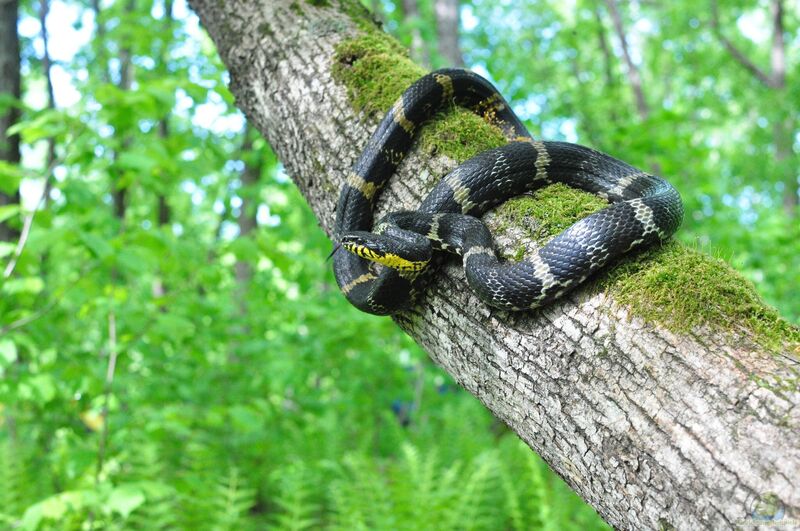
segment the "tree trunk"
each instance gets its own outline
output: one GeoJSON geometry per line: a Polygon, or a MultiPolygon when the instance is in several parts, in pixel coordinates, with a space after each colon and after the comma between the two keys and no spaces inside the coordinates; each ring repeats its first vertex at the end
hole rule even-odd
{"type": "MultiPolygon", "coordinates": [[[[49,37],[47,29],[47,20],[49,13],[49,0],[41,0],[39,6],[40,35],[43,43],[42,68],[43,74],[45,78],[47,91],[47,109],[55,109],[55,100],[53,83],[52,78],[52,62],[49,50],[49,37]]],[[[55,150],[56,144],[55,138],[49,137],[47,140],[47,153],[45,167],[49,169],[54,164],[56,156],[55,150]]],[[[49,200],[49,191],[52,184],[50,175],[47,175],[43,195],[45,203],[49,200]]]]}
{"type": "MultiPolygon", "coordinates": [[[[253,135],[257,134],[248,123],[244,132],[244,140],[242,146],[242,158],[244,162],[244,167],[241,173],[242,202],[237,220],[240,237],[248,237],[257,227],[257,213],[258,201],[254,200],[252,190],[257,184],[260,179],[263,170],[261,157],[253,156],[253,135]]],[[[245,294],[253,273],[250,263],[244,260],[237,260],[235,267],[235,275],[241,291],[240,306],[243,315],[247,311],[245,294]]]]}
{"type": "Polygon", "coordinates": [[[464,66],[463,56],[459,44],[459,0],[434,0],[434,7],[435,11],[439,53],[443,59],[447,62],[447,66],[456,67],[460,67],[464,66]]]}
{"type": "MultiPolygon", "coordinates": [[[[697,324],[683,333],[646,320],[631,306],[622,305],[609,293],[583,288],[541,311],[512,314],[487,308],[468,290],[460,264],[451,262],[443,268],[415,308],[397,319],[433,359],[509,426],[613,526],[630,529],[683,529],[728,528],[747,516],[757,497],[773,493],[789,515],[800,515],[800,398],[796,344],[781,339],[775,353],[758,346],[757,337],[721,309],[719,320],[697,324]]],[[[264,134],[330,235],[339,188],[380,117],[357,113],[345,87],[332,74],[335,52],[344,40],[371,32],[370,47],[382,38],[356,1],[317,7],[288,0],[248,1],[191,0],[231,73],[231,89],[251,123],[264,134]]],[[[413,207],[455,161],[441,154],[430,156],[416,147],[404,160],[398,172],[377,203],[378,216],[387,211],[413,207]]],[[[400,74],[394,55],[383,70],[368,70],[388,84],[400,74]]],[[[694,298],[705,283],[699,276],[694,284],[680,285],[681,297],[694,298]]],[[[352,68],[360,58],[350,52],[339,55],[339,68],[352,68]]],[[[656,258],[647,267],[660,266],[656,258]]]]}
{"type": "MultiPolygon", "coordinates": [[[[419,27],[420,19],[420,15],[417,0],[402,0],[401,7],[405,21],[411,28],[411,54],[415,61],[424,65],[430,65],[430,60],[427,44],[425,42],[419,27]]],[[[458,20],[456,17],[456,45],[457,41],[458,20]]],[[[461,55],[459,50],[459,57],[461,55]]]]}
{"type": "MultiPolygon", "coordinates": [[[[133,82],[134,68],[131,48],[124,43],[119,51],[119,79],[117,85],[120,90],[129,91],[133,82]]],[[[116,175],[113,180],[113,204],[115,216],[123,225],[125,220],[127,205],[127,186],[121,183],[121,175],[116,175]]],[[[95,47],[99,58],[104,57],[107,44],[106,39],[106,30],[103,18],[102,8],[99,1],[93,0],[92,4],[96,22],[96,32],[95,39],[97,43],[95,47]]],[[[135,9],[135,0],[127,0],[124,8],[125,14],[131,14],[135,9]]],[[[121,144],[124,151],[129,145],[131,139],[125,138],[121,144]]],[[[116,163],[120,154],[115,150],[112,154],[112,160],[116,163]]],[[[112,79],[110,70],[103,73],[106,81],[112,79]]],[[[115,168],[115,173],[120,174],[115,168]]]]}
{"type": "MultiPolygon", "coordinates": [[[[168,75],[167,65],[169,60],[169,46],[173,39],[172,32],[172,28],[174,20],[172,0],[166,0],[164,3],[164,17],[162,21],[163,27],[163,41],[160,58],[162,75],[168,75]]],[[[171,220],[171,212],[167,197],[167,191],[160,191],[157,197],[157,202],[156,209],[158,226],[162,228],[168,225],[171,220]]],[[[152,284],[152,292],[155,297],[163,297],[167,292],[167,287],[161,275],[156,275],[152,284]]],[[[170,129],[169,124],[170,109],[159,121],[159,137],[165,141],[169,138],[170,129]]],[[[166,307],[160,306],[160,311],[166,311],[166,307]]]]}
{"type": "MultiPolygon", "coordinates": [[[[18,4],[17,0],[0,1],[0,96],[9,96],[19,101],[21,95],[20,64],[20,49],[17,28],[18,4]]],[[[4,109],[0,106],[0,161],[16,164],[20,162],[20,152],[19,135],[8,136],[5,131],[19,120],[19,108],[15,105],[4,109]]],[[[19,231],[11,227],[7,222],[0,222],[0,242],[13,242],[19,237],[19,231]]],[[[18,193],[5,193],[0,189],[0,207],[12,204],[18,204],[20,199],[18,193]]]]}

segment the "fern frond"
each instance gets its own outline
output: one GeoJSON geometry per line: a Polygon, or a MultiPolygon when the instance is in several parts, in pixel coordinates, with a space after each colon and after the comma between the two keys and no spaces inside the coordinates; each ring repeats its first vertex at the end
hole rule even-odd
{"type": "Polygon", "coordinates": [[[280,509],[274,518],[275,528],[287,531],[302,531],[316,526],[318,522],[316,515],[320,507],[312,499],[311,494],[313,489],[310,480],[310,474],[305,464],[301,462],[296,462],[279,469],[273,474],[273,478],[277,484],[278,490],[273,501],[280,509]]]}
{"type": "Polygon", "coordinates": [[[227,530],[240,529],[248,512],[255,505],[255,489],[249,488],[239,471],[236,467],[230,467],[227,476],[218,483],[212,494],[211,499],[214,515],[213,528],[217,530],[227,530]]]}

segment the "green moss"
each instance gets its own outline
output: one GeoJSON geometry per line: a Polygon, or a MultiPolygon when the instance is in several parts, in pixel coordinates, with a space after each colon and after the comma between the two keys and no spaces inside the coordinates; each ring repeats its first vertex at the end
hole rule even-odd
{"type": "Polygon", "coordinates": [[[297,15],[299,16],[303,16],[304,14],[301,8],[299,3],[297,1],[293,1],[289,6],[289,9],[297,15]]]}
{"type": "Polygon", "coordinates": [[[311,5],[317,7],[331,7],[331,4],[329,0],[305,0],[311,5]]]}
{"type": "Polygon", "coordinates": [[[527,236],[541,246],[549,239],[564,230],[575,222],[607,206],[608,202],[597,196],[560,184],[555,184],[537,190],[532,194],[512,198],[497,208],[496,212],[498,225],[496,229],[502,233],[512,227],[525,227],[527,236]]]}
{"type": "Polygon", "coordinates": [[[459,162],[463,162],[483,151],[506,144],[507,140],[499,129],[490,125],[477,115],[465,109],[455,107],[436,117],[420,132],[419,139],[421,147],[431,153],[441,153],[459,162]]]}
{"type": "MultiPolygon", "coordinates": [[[[658,323],[675,332],[688,333],[698,326],[707,326],[714,330],[724,331],[741,327],[752,332],[755,342],[769,351],[784,351],[787,347],[800,353],[800,329],[783,320],[777,311],[765,304],[751,283],[722,260],[675,241],[670,241],[662,245],[622,259],[611,266],[595,280],[595,288],[607,292],[619,303],[629,306],[634,314],[649,321],[658,323]]],[[[607,206],[607,202],[594,195],[556,183],[531,194],[510,199],[496,209],[495,231],[500,235],[514,227],[524,227],[525,235],[540,246],[578,220],[607,206]]],[[[519,246],[509,259],[518,261],[523,258],[525,246],[519,246]]]]}
{"type": "Polygon", "coordinates": [[[700,325],[706,325],[718,330],[730,330],[740,325],[753,332],[756,342],[769,350],[781,350],[787,347],[800,348],[800,329],[783,320],[775,310],[765,304],[751,283],[722,260],[671,240],[662,246],[644,251],[613,266],[597,283],[599,288],[607,291],[619,302],[630,306],[634,313],[649,320],[661,323],[678,332],[688,332],[700,325]]]}
{"type": "Polygon", "coordinates": [[[416,65],[409,59],[405,50],[399,43],[390,37],[379,32],[371,32],[356,38],[343,41],[336,48],[334,59],[333,76],[346,87],[352,102],[356,109],[376,116],[384,114],[408,86],[425,73],[424,69],[416,65]]]}
{"type": "MultiPolygon", "coordinates": [[[[369,32],[354,39],[344,41],[337,46],[333,70],[334,77],[344,85],[355,108],[372,116],[383,116],[408,86],[427,72],[412,62],[402,46],[392,38],[380,32],[369,32]]],[[[453,108],[441,114],[421,131],[419,138],[420,145],[427,153],[440,153],[461,162],[484,150],[505,144],[506,140],[500,131],[469,111],[459,108],[453,108]]]]}
{"type": "MultiPolygon", "coordinates": [[[[622,259],[608,268],[595,282],[596,289],[606,291],[620,303],[631,307],[633,314],[662,325],[676,332],[688,333],[697,326],[708,326],[716,330],[728,330],[739,325],[753,332],[755,341],[765,349],[777,351],[789,348],[800,349],[800,329],[782,319],[777,311],[765,304],[751,283],[722,260],[675,241],[670,241],[662,245],[622,259]]],[[[512,227],[525,227],[526,235],[540,246],[578,220],[607,206],[607,202],[594,195],[556,183],[528,195],[513,198],[497,208],[497,230],[501,233],[512,227]]],[[[524,247],[517,250],[512,259],[520,259],[524,247]]]]}
{"type": "Polygon", "coordinates": [[[268,23],[264,22],[259,25],[258,29],[260,33],[269,37],[273,35],[273,31],[268,23]]]}
{"type": "Polygon", "coordinates": [[[363,31],[367,33],[380,33],[380,20],[359,0],[340,0],[340,9],[363,31]]]}
{"type": "MultiPolygon", "coordinates": [[[[626,258],[608,269],[595,283],[598,289],[608,290],[616,300],[631,307],[634,313],[677,332],[688,332],[700,324],[724,331],[742,327],[751,331],[759,344],[771,350],[800,349],[800,330],[781,319],[775,310],[765,305],[751,284],[722,261],[675,242],[626,258]]],[[[336,47],[333,76],[347,88],[350,100],[355,109],[373,116],[382,116],[409,85],[427,72],[410,60],[406,50],[395,40],[378,30],[359,2],[345,3],[346,11],[364,33],[341,43],[336,47]]],[[[553,185],[528,196],[512,199],[497,209],[501,231],[513,226],[527,226],[531,238],[540,244],[578,220],[604,207],[606,203],[596,196],[561,185],[553,185]]],[[[468,111],[456,109],[444,113],[421,131],[419,143],[423,150],[442,154],[461,162],[486,149],[506,143],[500,131],[468,111]]],[[[521,258],[524,248],[520,246],[512,258],[521,258]]]]}

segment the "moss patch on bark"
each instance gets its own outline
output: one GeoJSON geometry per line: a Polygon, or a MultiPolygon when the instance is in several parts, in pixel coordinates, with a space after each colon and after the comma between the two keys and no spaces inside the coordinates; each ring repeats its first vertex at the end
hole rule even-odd
{"type": "MultiPolygon", "coordinates": [[[[411,61],[405,49],[396,41],[379,31],[372,31],[360,37],[344,41],[337,47],[333,70],[334,77],[345,86],[356,110],[373,117],[381,117],[411,84],[428,72],[411,61]]],[[[470,111],[454,107],[439,115],[421,130],[419,137],[419,145],[427,154],[440,153],[461,162],[485,150],[505,144],[506,140],[501,131],[470,111]]]]}
{"type": "Polygon", "coordinates": [[[512,227],[526,226],[526,235],[540,246],[552,237],[560,233],[575,222],[608,206],[608,202],[598,196],[558,183],[536,190],[532,194],[519,196],[508,200],[497,208],[496,213],[499,223],[497,230],[503,232],[512,227]]]}

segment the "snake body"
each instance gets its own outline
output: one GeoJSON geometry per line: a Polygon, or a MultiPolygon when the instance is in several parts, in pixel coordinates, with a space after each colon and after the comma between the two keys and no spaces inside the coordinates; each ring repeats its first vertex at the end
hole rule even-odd
{"type": "Polygon", "coordinates": [[[605,154],[577,144],[534,140],[503,98],[489,82],[473,72],[459,69],[444,69],[430,73],[412,84],[384,117],[361,154],[340,193],[336,211],[335,236],[343,246],[334,252],[334,271],[339,288],[353,305],[365,312],[382,315],[395,313],[408,307],[414,299],[434,249],[461,255],[469,285],[484,302],[495,307],[514,311],[541,307],[586,280],[593,272],[624,253],[666,239],[678,229],[684,212],[679,194],[667,181],[605,154]],[[500,128],[510,141],[507,145],[480,153],[445,176],[415,211],[392,212],[373,227],[373,206],[377,193],[385,185],[407,152],[420,125],[438,111],[453,104],[469,108],[500,128]],[[491,235],[478,216],[510,198],[556,181],[602,196],[611,205],[573,224],[532,255],[519,262],[500,262],[494,254],[491,235]]]}

